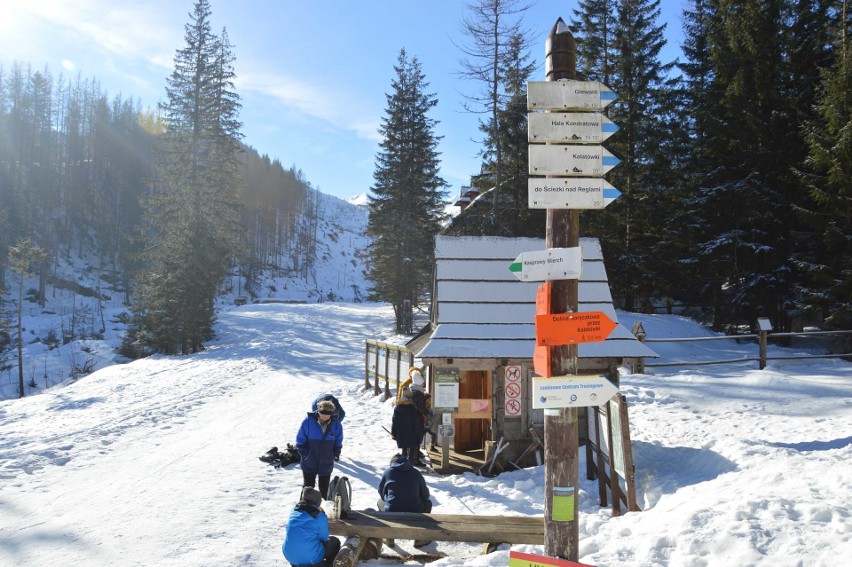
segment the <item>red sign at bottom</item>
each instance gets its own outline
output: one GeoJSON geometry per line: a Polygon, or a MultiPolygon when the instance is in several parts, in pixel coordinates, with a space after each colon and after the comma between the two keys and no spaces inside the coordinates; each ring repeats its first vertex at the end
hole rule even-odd
{"type": "Polygon", "coordinates": [[[535,555],[513,551],[509,552],[509,567],[594,567],[589,565],[562,559],[535,555]]]}

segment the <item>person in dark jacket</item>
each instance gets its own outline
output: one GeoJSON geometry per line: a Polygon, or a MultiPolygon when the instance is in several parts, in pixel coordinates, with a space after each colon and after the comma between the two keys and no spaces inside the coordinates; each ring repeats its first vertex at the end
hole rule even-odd
{"type": "Polygon", "coordinates": [[[304,487],[302,491],[300,501],[291,512],[288,519],[285,538],[281,548],[286,560],[293,566],[304,567],[322,566],[331,567],[341,546],[340,540],[335,537],[330,537],[327,516],[320,505],[322,500],[321,493],[312,487],[304,487]]]}
{"type": "MultiPolygon", "coordinates": [[[[430,499],[429,489],[421,472],[412,466],[411,462],[403,454],[396,454],[391,460],[380,481],[378,488],[381,499],[378,503],[379,508],[391,512],[414,512],[429,513],[432,509],[432,503],[430,499]]],[[[420,548],[432,543],[427,540],[414,540],[414,546],[420,548]]]]}
{"type": "Polygon", "coordinates": [[[389,467],[385,470],[378,486],[378,491],[381,497],[380,507],[385,511],[398,512],[420,512],[427,513],[431,512],[432,506],[429,489],[421,472],[412,466],[411,462],[401,453],[396,455],[391,459],[389,467]]]}
{"type": "Polygon", "coordinates": [[[392,419],[391,434],[396,441],[404,456],[414,465],[420,464],[420,457],[419,446],[424,434],[424,422],[421,414],[412,403],[412,393],[409,388],[405,388],[402,396],[396,401],[392,419]]]}
{"type": "Polygon", "coordinates": [[[327,499],[331,473],[334,467],[334,462],[339,459],[343,442],[343,428],[335,415],[336,409],[332,401],[320,401],[317,405],[317,411],[308,413],[301,425],[296,438],[296,447],[301,459],[301,467],[303,475],[303,486],[314,487],[318,477],[319,481],[319,490],[323,499],[327,499]]]}

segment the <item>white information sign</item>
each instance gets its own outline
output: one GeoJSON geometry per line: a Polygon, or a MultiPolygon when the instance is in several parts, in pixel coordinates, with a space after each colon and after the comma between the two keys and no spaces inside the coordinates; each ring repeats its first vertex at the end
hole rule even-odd
{"type": "Polygon", "coordinates": [[[456,382],[435,382],[435,392],[433,400],[433,407],[438,408],[458,408],[459,402],[459,384],[456,382]]]}
{"type": "Polygon", "coordinates": [[[532,395],[533,401],[532,408],[537,409],[601,406],[618,392],[618,388],[604,376],[600,375],[590,376],[570,376],[540,377],[534,376],[532,382],[532,395]]]}
{"type": "Polygon", "coordinates": [[[595,81],[531,81],[527,83],[528,110],[602,110],[617,98],[616,94],[602,83],[595,81]]]}
{"type": "Polygon", "coordinates": [[[540,113],[528,113],[528,142],[586,144],[601,143],[618,130],[616,124],[599,112],[572,112],[560,113],[556,112],[540,113]]]}
{"type": "Polygon", "coordinates": [[[537,281],[575,279],[580,279],[582,268],[582,251],[580,247],[570,248],[552,248],[544,250],[524,252],[519,255],[509,269],[520,281],[537,281]]]}
{"type": "Polygon", "coordinates": [[[596,145],[587,146],[579,145],[540,145],[534,144],[529,146],[529,175],[551,175],[577,177],[583,177],[602,176],[616,166],[621,161],[602,146],[596,145]]]}
{"type": "Polygon", "coordinates": [[[601,177],[591,177],[589,178],[528,178],[528,207],[535,209],[549,209],[553,208],[572,209],[602,209],[622,195],[618,190],[601,177]]]}

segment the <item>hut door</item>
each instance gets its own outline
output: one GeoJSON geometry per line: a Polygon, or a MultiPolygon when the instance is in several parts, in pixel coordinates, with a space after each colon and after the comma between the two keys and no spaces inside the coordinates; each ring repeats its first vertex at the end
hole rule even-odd
{"type": "MultiPolygon", "coordinates": [[[[455,421],[454,449],[460,452],[478,450],[483,449],[488,436],[491,416],[489,412],[488,418],[460,418],[455,421]]],[[[466,404],[460,400],[490,400],[491,396],[490,371],[461,371],[459,377],[459,393],[460,405],[469,407],[470,403],[466,404]]]]}

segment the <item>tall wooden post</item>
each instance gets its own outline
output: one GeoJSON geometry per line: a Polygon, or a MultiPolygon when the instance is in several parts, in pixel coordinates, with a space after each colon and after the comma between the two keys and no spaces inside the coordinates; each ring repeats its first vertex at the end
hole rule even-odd
{"type": "MultiPolygon", "coordinates": [[[[544,409],[545,483],[545,555],[578,561],[579,535],[576,499],[578,487],[579,465],[579,441],[578,410],[574,408],[544,409]]],[[[553,82],[562,79],[576,80],[576,54],[575,41],[566,24],[559,18],[548,36],[546,43],[546,79],[553,82]]],[[[569,248],[579,246],[579,209],[548,209],[546,215],[546,248],[569,248]]],[[[550,313],[578,312],[578,280],[569,280],[555,280],[551,282],[550,313]]],[[[554,375],[577,374],[578,366],[577,344],[550,347],[550,367],[554,375]]]]}

